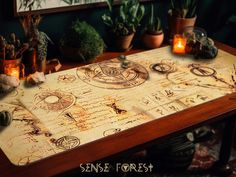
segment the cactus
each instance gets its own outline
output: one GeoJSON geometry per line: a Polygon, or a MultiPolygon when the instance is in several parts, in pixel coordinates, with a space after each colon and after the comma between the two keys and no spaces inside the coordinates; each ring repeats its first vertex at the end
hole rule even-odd
{"type": "Polygon", "coordinates": [[[160,21],[159,17],[155,17],[154,8],[153,4],[151,4],[151,8],[150,15],[148,22],[147,26],[146,24],[146,29],[147,33],[152,34],[159,34],[162,30],[161,23],[161,19],[160,21]]]}
{"type": "Polygon", "coordinates": [[[191,18],[195,16],[196,14],[196,0],[170,0],[171,2],[171,6],[172,16],[174,16],[182,18],[191,18]]]}
{"type": "Polygon", "coordinates": [[[121,3],[119,10],[116,13],[113,9],[113,0],[108,0],[105,2],[107,2],[109,9],[109,14],[104,14],[102,17],[104,24],[111,28],[112,32],[119,36],[123,36],[128,35],[135,32],[137,27],[140,25],[140,22],[143,17],[145,10],[143,5],[140,5],[138,0],[122,0],[121,3]]]}

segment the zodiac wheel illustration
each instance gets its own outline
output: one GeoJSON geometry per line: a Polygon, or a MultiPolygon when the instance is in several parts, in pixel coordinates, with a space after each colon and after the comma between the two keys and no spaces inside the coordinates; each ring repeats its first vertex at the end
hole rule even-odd
{"type": "Polygon", "coordinates": [[[38,107],[45,110],[52,111],[58,111],[63,110],[68,108],[74,104],[76,99],[72,94],[55,90],[57,91],[45,91],[40,93],[36,95],[35,94],[34,104],[38,107]]]}
{"type": "Polygon", "coordinates": [[[147,70],[142,66],[136,63],[132,62],[131,61],[128,67],[129,68],[122,68],[120,62],[115,60],[111,60],[106,62],[88,65],[88,66],[78,68],[77,70],[77,74],[80,79],[85,82],[91,85],[102,88],[115,89],[121,89],[133,87],[137,86],[143,83],[148,79],[149,75],[147,70]]]}

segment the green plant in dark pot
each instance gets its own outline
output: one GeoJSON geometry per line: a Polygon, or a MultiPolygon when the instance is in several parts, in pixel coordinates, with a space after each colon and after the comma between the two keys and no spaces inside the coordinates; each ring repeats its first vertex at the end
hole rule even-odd
{"type": "Polygon", "coordinates": [[[26,68],[28,74],[33,73],[37,71],[42,72],[46,72],[47,67],[46,63],[47,57],[47,50],[48,42],[53,43],[49,37],[48,38],[47,34],[39,30],[39,25],[42,19],[43,18],[39,15],[35,14],[35,15],[31,13],[31,11],[30,10],[27,14],[20,19],[21,24],[24,31],[25,37],[26,40],[29,45],[29,49],[26,52],[26,56],[22,57],[24,58],[23,63],[25,64],[26,68]]]}
{"type": "Polygon", "coordinates": [[[115,38],[116,46],[117,49],[122,51],[130,49],[130,45],[137,28],[140,24],[140,22],[144,15],[145,10],[144,6],[140,4],[138,0],[121,0],[121,4],[118,9],[113,9],[114,0],[108,0],[106,1],[109,7],[109,13],[104,14],[102,17],[104,23],[109,29],[112,33],[113,37],[115,38]]]}
{"type": "Polygon", "coordinates": [[[156,16],[154,12],[154,7],[152,3],[151,8],[150,15],[148,17],[148,23],[146,24],[145,31],[142,37],[143,44],[148,48],[159,48],[162,43],[164,38],[164,34],[162,29],[161,22],[160,18],[156,16]]]}
{"type": "Polygon", "coordinates": [[[105,45],[102,39],[98,33],[92,26],[85,22],[81,22],[80,20],[76,20],[71,26],[61,39],[60,42],[60,48],[63,56],[68,59],[73,60],[75,60],[85,62],[90,62],[94,59],[99,55],[103,53],[105,46],[105,45]]]}
{"type": "Polygon", "coordinates": [[[174,34],[182,34],[183,30],[187,27],[192,26],[194,26],[196,21],[197,15],[196,17],[197,0],[171,0],[170,3],[170,10],[168,11],[169,19],[170,37],[172,38],[174,34]]]}

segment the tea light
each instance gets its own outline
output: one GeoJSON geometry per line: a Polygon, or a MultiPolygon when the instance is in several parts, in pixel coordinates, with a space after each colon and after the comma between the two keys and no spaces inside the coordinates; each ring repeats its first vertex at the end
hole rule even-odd
{"type": "Polygon", "coordinates": [[[15,76],[16,78],[20,79],[20,65],[18,64],[8,64],[4,66],[4,74],[11,76],[15,76]]]}
{"type": "Polygon", "coordinates": [[[177,34],[174,36],[173,45],[173,53],[180,54],[185,54],[185,51],[187,39],[181,35],[177,34]]]}

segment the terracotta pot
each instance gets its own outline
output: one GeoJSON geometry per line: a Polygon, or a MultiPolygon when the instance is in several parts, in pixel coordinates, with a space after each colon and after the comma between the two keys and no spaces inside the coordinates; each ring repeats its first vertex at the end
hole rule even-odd
{"type": "Polygon", "coordinates": [[[36,71],[40,72],[44,72],[45,74],[46,70],[46,58],[45,58],[42,60],[38,60],[37,57],[37,53],[35,49],[33,50],[28,50],[25,54],[23,58],[23,62],[25,66],[26,70],[26,74],[28,75],[29,74],[35,73],[36,71]]]}
{"type": "Polygon", "coordinates": [[[168,18],[169,22],[170,34],[170,38],[172,39],[175,33],[176,34],[182,34],[184,30],[186,27],[190,27],[195,25],[196,19],[197,17],[196,16],[192,18],[180,18],[174,17],[169,14],[168,18]]]}
{"type": "Polygon", "coordinates": [[[152,34],[144,33],[142,37],[142,41],[145,47],[150,49],[159,48],[161,45],[163,41],[164,37],[164,34],[161,30],[161,32],[157,34],[152,34]]]}
{"type": "Polygon", "coordinates": [[[126,36],[116,36],[115,43],[116,41],[115,45],[116,43],[116,48],[120,51],[125,51],[129,50],[132,46],[131,45],[132,40],[134,36],[134,33],[131,34],[126,36]]]}

